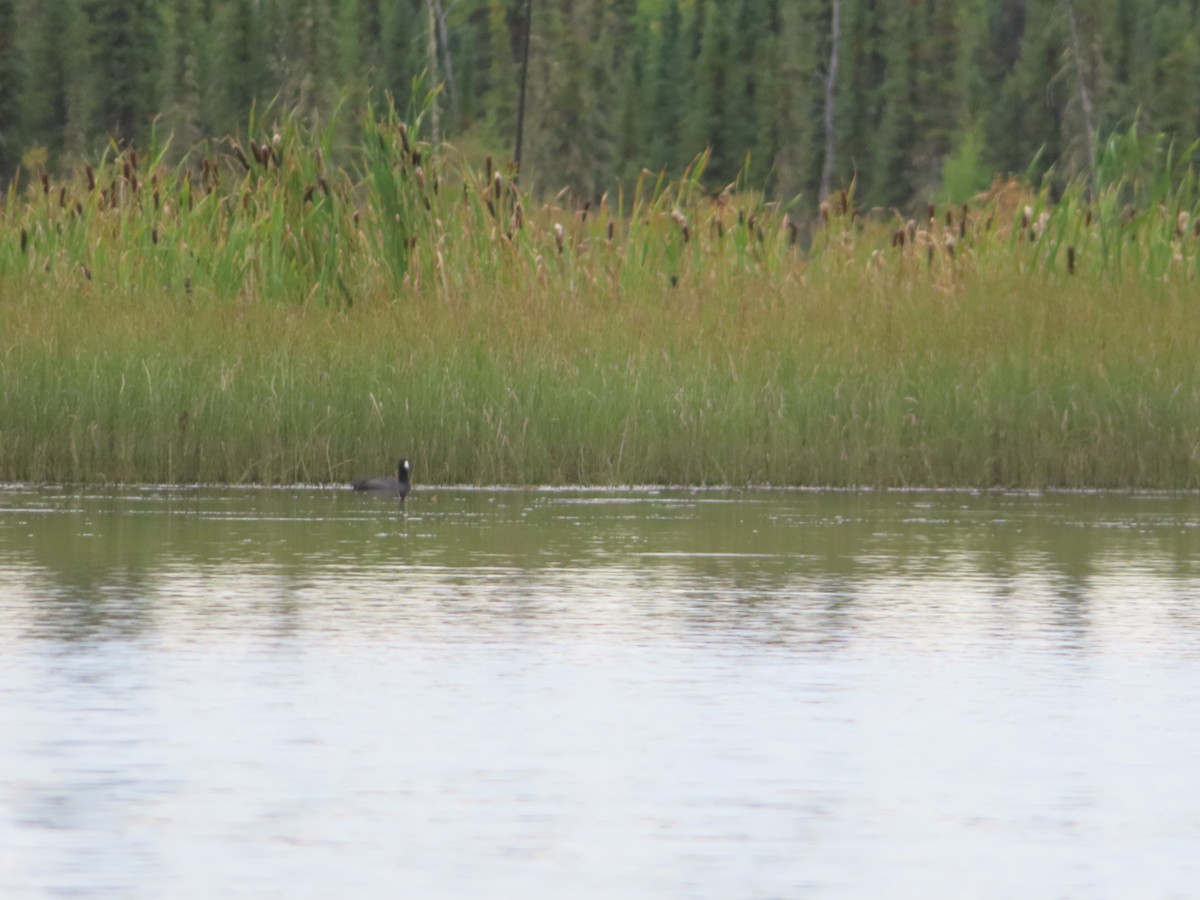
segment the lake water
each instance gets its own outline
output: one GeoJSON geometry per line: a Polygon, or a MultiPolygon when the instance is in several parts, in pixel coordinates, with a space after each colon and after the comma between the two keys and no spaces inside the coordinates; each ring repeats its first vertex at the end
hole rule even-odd
{"type": "Polygon", "coordinates": [[[0,486],[0,896],[219,897],[1159,897],[1195,895],[1200,863],[1200,497],[1150,495],[778,492],[418,490],[402,513],[394,502],[331,490],[156,489],[78,492],[0,486]]]}

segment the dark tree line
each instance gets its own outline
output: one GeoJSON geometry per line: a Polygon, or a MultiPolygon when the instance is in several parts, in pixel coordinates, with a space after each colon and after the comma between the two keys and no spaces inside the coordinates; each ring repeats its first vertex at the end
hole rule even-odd
{"type": "MultiPolygon", "coordinates": [[[[1188,147],[1200,133],[1200,0],[533,0],[524,176],[545,191],[568,187],[582,198],[631,180],[644,168],[677,173],[707,145],[712,153],[705,179],[716,188],[741,176],[773,197],[818,199],[824,177],[835,187],[854,181],[861,202],[902,207],[942,196],[961,198],[986,185],[994,172],[1087,173],[1105,134],[1135,125],[1188,147]]],[[[338,105],[342,122],[389,93],[407,106],[416,80],[444,85],[428,123],[466,152],[508,157],[513,149],[520,65],[525,36],[525,0],[0,0],[0,175],[6,182],[16,170],[66,166],[112,141],[141,143],[171,133],[176,149],[243,129],[252,104],[330,118],[338,105]]]]}

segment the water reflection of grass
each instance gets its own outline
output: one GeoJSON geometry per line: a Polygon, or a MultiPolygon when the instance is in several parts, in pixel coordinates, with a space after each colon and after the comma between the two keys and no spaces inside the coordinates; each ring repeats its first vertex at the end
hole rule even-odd
{"type": "Polygon", "coordinates": [[[535,205],[502,172],[474,170],[417,142],[417,132],[388,117],[366,130],[356,157],[341,169],[328,164],[330,135],[289,123],[246,153],[240,145],[172,170],[157,156],[112,159],[71,181],[37,183],[9,194],[0,235],[0,479],[131,482],[339,482],[404,453],[415,459],[417,480],[451,483],[720,483],[1195,487],[1200,481],[1200,363],[1193,347],[1200,321],[1194,295],[1195,237],[1178,204],[1135,214],[1069,192],[1059,205],[1005,184],[974,206],[911,224],[854,216],[836,200],[803,238],[795,220],[735,190],[712,199],[699,189],[696,168],[672,183],[647,178],[635,191],[584,210],[562,203],[535,205]]]}

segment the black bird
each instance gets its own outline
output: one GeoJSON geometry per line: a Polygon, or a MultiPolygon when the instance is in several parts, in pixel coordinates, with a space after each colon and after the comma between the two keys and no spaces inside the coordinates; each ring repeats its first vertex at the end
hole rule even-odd
{"type": "Polygon", "coordinates": [[[410,490],[410,479],[411,465],[408,459],[403,458],[399,460],[396,476],[381,476],[358,480],[353,483],[353,490],[360,491],[391,494],[404,501],[410,490]]]}

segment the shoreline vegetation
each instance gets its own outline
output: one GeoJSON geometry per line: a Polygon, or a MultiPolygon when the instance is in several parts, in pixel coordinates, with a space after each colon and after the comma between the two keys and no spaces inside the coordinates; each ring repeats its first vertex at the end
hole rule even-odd
{"type": "Polygon", "coordinates": [[[169,166],[167,144],[117,151],[66,176],[19,175],[0,199],[0,482],[289,484],[346,482],[406,454],[419,484],[661,484],[1194,489],[1200,487],[1199,220],[1191,157],[1129,131],[1104,143],[1093,178],[1071,182],[1060,196],[1003,178],[969,204],[908,214],[856,208],[852,185],[815,208],[769,204],[737,182],[716,193],[702,188],[703,154],[676,179],[648,171],[631,187],[582,204],[564,195],[544,201],[525,195],[511,170],[421,140],[421,115],[405,124],[390,110],[367,116],[352,148],[334,147],[339,127],[250,119],[245,138],[208,142],[169,166]]]}

